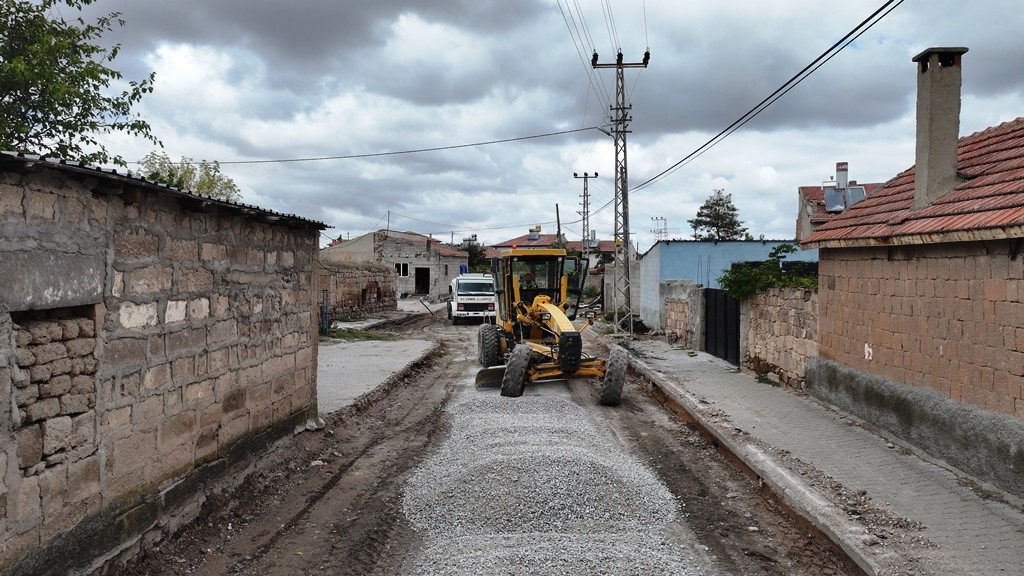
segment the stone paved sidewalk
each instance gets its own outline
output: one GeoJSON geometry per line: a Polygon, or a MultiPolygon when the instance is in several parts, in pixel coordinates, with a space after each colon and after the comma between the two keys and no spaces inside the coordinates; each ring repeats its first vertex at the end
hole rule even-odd
{"type": "Polygon", "coordinates": [[[871,503],[923,527],[917,534],[935,545],[921,548],[916,573],[963,575],[1024,574],[1024,517],[1020,501],[1002,493],[985,490],[965,475],[924,457],[890,439],[873,433],[867,425],[792,390],[760,382],[752,375],[739,372],[736,367],[704,353],[687,352],[659,339],[629,342],[634,367],[680,404],[759,474],[779,485],[774,489],[834,539],[871,574],[907,574],[905,559],[891,557],[885,546],[850,519],[842,507],[831,503],[818,487],[813,486],[797,471],[788,469],[786,461],[758,447],[766,445],[779,449],[824,473],[851,491],[865,491],[871,503]]]}

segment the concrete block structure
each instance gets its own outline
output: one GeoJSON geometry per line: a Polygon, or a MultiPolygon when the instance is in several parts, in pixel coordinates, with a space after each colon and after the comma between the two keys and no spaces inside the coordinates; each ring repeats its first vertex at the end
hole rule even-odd
{"type": "MultiPolygon", "coordinates": [[[[718,280],[734,263],[766,260],[773,249],[783,244],[791,244],[793,241],[775,240],[736,240],[724,241],[682,240],[660,240],[639,258],[639,282],[631,282],[633,311],[640,313],[641,320],[651,328],[662,331],[665,327],[666,317],[661,291],[661,283],[668,280],[687,280],[709,288],[719,288],[718,280]],[[639,290],[635,289],[632,284],[638,284],[639,290]]],[[[814,262],[818,259],[817,250],[804,250],[787,255],[786,261],[814,262]]]]}
{"type": "Polygon", "coordinates": [[[378,230],[358,237],[331,245],[321,250],[320,259],[326,265],[375,262],[392,267],[395,271],[397,297],[420,296],[437,300],[447,296],[447,289],[451,279],[459,275],[461,267],[468,266],[468,253],[443,244],[438,240],[413,232],[401,232],[390,230],[378,230]]]}
{"type": "Polygon", "coordinates": [[[194,195],[97,168],[0,153],[0,386],[0,568],[14,573],[63,574],[130,557],[162,536],[164,529],[195,517],[206,492],[237,481],[253,457],[316,416],[316,281],[313,264],[323,223],[194,195]]]}

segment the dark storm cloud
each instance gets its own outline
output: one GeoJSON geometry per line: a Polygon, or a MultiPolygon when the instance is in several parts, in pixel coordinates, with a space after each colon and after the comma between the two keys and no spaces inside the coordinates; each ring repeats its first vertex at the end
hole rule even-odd
{"type": "MultiPolygon", "coordinates": [[[[615,84],[612,70],[590,70],[590,49],[597,48],[602,63],[613,62],[618,41],[628,62],[639,60],[648,46],[653,54],[648,70],[628,69],[625,76],[631,109],[630,172],[633,185],[673,164],[774,91],[881,4],[862,0],[824,5],[817,0],[776,0],[766,12],[762,2],[582,1],[570,3],[585,11],[591,35],[577,48],[562,18],[565,0],[400,0],[271,2],[259,0],[178,1],[99,0],[90,11],[121,11],[128,24],[107,39],[125,45],[116,65],[132,80],[159,66],[155,93],[144,102],[147,120],[159,123],[170,154],[225,159],[279,159],[373,153],[455,145],[607,124],[615,84]],[[619,40],[606,30],[602,7],[614,6],[619,40]]],[[[847,159],[862,180],[884,180],[913,163],[914,54],[929,46],[965,45],[971,49],[964,59],[964,101],[982,100],[985,110],[965,106],[964,116],[993,122],[1024,114],[1009,108],[1019,103],[1024,77],[1016,73],[1014,55],[1024,53],[1017,0],[989,0],[983,3],[908,1],[715,150],[633,198],[633,217],[665,216],[679,230],[713,188],[726,187],[757,234],[783,238],[789,231],[796,187],[827,178],[836,160],[847,159]]],[[[600,171],[606,180],[594,183],[595,206],[612,198],[611,139],[595,133],[418,154],[291,164],[224,166],[248,196],[269,208],[323,220],[345,232],[364,233],[390,212],[452,227],[474,225],[481,231],[511,223],[552,220],[554,203],[574,219],[581,191],[572,171],[600,171]]],[[[427,231],[443,228],[407,220],[400,228],[427,231]]],[[[486,232],[491,241],[511,238],[523,230],[486,232]]],[[[605,236],[610,209],[594,217],[605,236]]],[[[148,150],[121,153],[135,159],[148,150]]]]}
{"type": "MultiPolygon", "coordinates": [[[[550,9],[537,0],[510,2],[470,0],[433,0],[426,2],[411,0],[266,2],[249,0],[188,0],[177,2],[142,2],[135,0],[102,0],[86,10],[90,14],[119,11],[127,23],[107,36],[106,40],[123,44],[127,60],[164,42],[241,48],[251,51],[266,63],[273,86],[295,86],[325,76],[359,81],[348,74],[365,66],[381,77],[399,77],[411,71],[400,66],[389,68],[389,57],[384,48],[396,18],[402,15],[415,15],[429,22],[443,22],[480,37],[480,50],[486,50],[485,40],[514,30],[550,9]]],[[[145,70],[137,61],[129,64],[136,77],[145,70]]],[[[429,71],[418,71],[427,80],[431,80],[429,71]]]]}

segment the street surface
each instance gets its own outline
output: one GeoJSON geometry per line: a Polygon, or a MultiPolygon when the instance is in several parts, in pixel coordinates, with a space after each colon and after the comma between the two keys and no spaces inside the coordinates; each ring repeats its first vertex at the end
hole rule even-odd
{"type": "MultiPolygon", "coordinates": [[[[423,315],[383,328],[412,340],[441,342],[441,348],[373,392],[375,398],[324,416],[326,428],[294,437],[292,444],[274,453],[236,492],[211,498],[199,519],[143,559],[133,571],[139,574],[276,575],[507,574],[858,574],[832,544],[811,534],[730,463],[703,436],[674,415],[641,382],[628,379],[620,407],[600,407],[596,382],[584,379],[529,385],[523,399],[501,398],[497,390],[474,388],[476,325],[449,326],[442,315],[423,315]]],[[[396,370],[386,353],[363,361],[396,370]]],[[[593,355],[606,354],[593,340],[586,345],[593,355]]]]}

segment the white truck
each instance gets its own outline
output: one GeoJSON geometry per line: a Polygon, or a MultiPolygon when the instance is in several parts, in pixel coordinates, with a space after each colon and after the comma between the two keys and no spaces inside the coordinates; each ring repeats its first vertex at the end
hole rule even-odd
{"type": "Polygon", "coordinates": [[[496,299],[493,279],[490,274],[472,273],[464,273],[452,279],[449,287],[450,297],[447,309],[448,318],[453,325],[459,324],[462,320],[470,318],[479,319],[483,322],[494,323],[496,299]]]}

